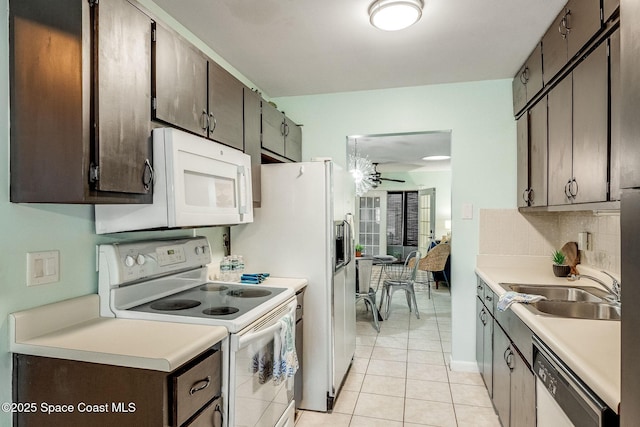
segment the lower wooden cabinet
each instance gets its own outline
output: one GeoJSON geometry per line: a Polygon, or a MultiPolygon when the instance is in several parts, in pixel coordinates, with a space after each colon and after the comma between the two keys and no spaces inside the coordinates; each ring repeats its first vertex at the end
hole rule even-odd
{"type": "Polygon", "coordinates": [[[18,354],[13,355],[13,402],[21,405],[14,413],[14,427],[49,426],[81,427],[88,426],[105,427],[120,426],[179,427],[183,426],[218,427],[222,425],[221,378],[222,367],[220,350],[210,349],[174,372],[166,372],[18,354]]]}

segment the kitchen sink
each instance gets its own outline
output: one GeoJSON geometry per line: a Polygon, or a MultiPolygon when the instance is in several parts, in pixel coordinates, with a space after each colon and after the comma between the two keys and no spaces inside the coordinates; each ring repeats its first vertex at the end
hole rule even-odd
{"type": "Polygon", "coordinates": [[[600,303],[604,302],[608,293],[595,287],[579,287],[567,286],[545,285],[508,284],[507,284],[502,284],[505,289],[526,294],[541,295],[547,298],[547,300],[555,300],[577,302],[585,302],[600,303]]]}
{"type": "Polygon", "coordinates": [[[615,304],[592,302],[558,301],[556,300],[543,300],[529,305],[542,313],[560,317],[601,320],[620,320],[621,314],[621,309],[620,305],[615,304]]]}

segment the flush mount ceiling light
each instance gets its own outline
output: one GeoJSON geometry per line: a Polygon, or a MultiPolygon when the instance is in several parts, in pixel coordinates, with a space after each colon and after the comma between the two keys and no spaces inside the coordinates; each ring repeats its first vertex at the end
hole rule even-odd
{"type": "Polygon", "coordinates": [[[446,160],[450,159],[450,156],[446,155],[435,155],[431,156],[427,156],[422,158],[422,160],[429,161],[435,161],[446,160]]]}
{"type": "Polygon", "coordinates": [[[387,31],[397,31],[409,27],[418,21],[421,17],[424,4],[422,0],[377,0],[369,7],[370,22],[374,27],[387,31]]]}

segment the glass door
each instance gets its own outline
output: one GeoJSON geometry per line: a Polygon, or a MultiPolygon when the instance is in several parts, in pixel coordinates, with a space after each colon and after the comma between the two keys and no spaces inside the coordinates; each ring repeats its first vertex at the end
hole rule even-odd
{"type": "Polygon", "coordinates": [[[422,254],[426,254],[435,236],[435,215],[436,211],[435,200],[435,188],[424,189],[419,191],[419,198],[418,202],[419,218],[418,243],[419,250],[422,254]]]}

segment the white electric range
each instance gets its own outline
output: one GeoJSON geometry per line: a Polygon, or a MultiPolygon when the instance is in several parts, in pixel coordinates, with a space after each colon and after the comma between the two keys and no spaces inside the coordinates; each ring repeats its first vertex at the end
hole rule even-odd
{"type": "Polygon", "coordinates": [[[223,398],[226,402],[225,425],[235,425],[268,427],[293,425],[294,404],[293,399],[293,378],[274,384],[269,379],[269,370],[263,369],[263,363],[256,363],[258,359],[270,361],[269,354],[273,352],[275,336],[283,326],[283,318],[291,316],[295,325],[296,299],[291,288],[208,281],[208,265],[211,261],[210,245],[205,237],[188,238],[107,244],[99,246],[99,291],[101,316],[223,326],[229,330],[230,334],[227,352],[229,356],[224,365],[223,398]]]}

